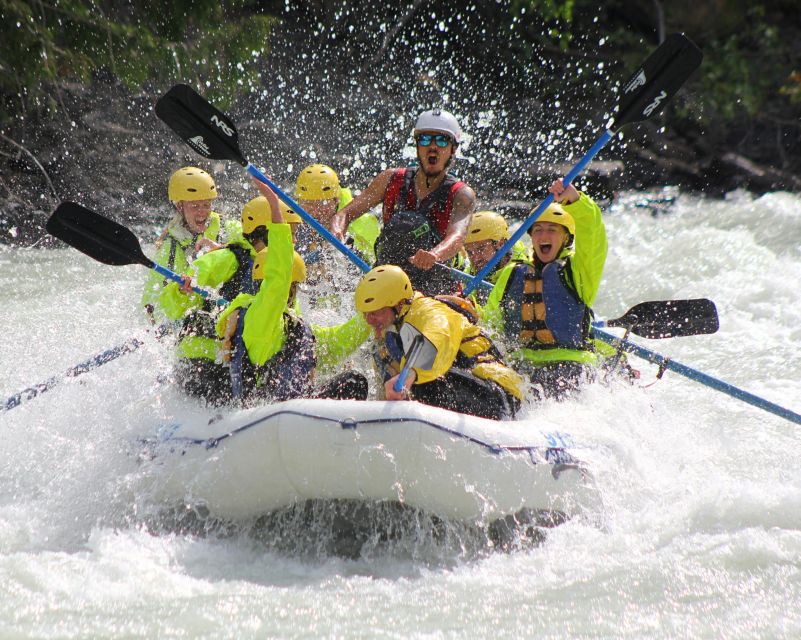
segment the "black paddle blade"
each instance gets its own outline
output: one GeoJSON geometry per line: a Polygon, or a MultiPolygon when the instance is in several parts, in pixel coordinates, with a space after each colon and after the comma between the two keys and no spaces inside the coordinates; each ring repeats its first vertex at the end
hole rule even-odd
{"type": "Polygon", "coordinates": [[[177,84],[157,101],[155,109],[157,116],[164,122],[200,155],[210,159],[233,160],[245,166],[247,162],[239,149],[237,132],[234,124],[227,116],[212,105],[186,84],[177,84]]]}
{"type": "Polygon", "coordinates": [[[623,87],[614,118],[613,128],[617,129],[628,123],[644,120],[660,112],[673,96],[700,64],[703,56],[701,50],[683,34],[676,33],[669,36],[646,60],[623,87]]]}
{"type": "Polygon", "coordinates": [[[76,203],[65,201],[58,206],[46,223],[46,231],[99,262],[110,265],[142,264],[151,267],[154,263],[143,254],[138,240],[129,229],[76,203]]]}
{"type": "Polygon", "coordinates": [[[632,308],[620,318],[606,322],[606,326],[628,328],[637,335],[645,338],[654,339],[689,336],[715,333],[719,327],[718,313],[713,301],[706,299],[690,299],[686,300],[653,301],[640,303],[632,308]]]}

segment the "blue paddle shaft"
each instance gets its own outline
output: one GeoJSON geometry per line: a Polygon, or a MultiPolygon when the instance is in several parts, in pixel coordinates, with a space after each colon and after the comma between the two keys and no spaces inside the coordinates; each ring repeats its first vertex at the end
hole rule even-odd
{"type": "MultiPolygon", "coordinates": [[[[151,267],[154,270],[160,274],[182,285],[183,285],[184,281],[183,277],[168,269],[154,262],[151,267]]],[[[191,290],[205,298],[210,298],[211,294],[207,291],[196,286],[193,286],[191,290]]],[[[229,302],[222,298],[217,298],[216,303],[221,306],[226,304],[229,302]]]]}
{"type": "MultiPolygon", "coordinates": [[[[622,344],[623,350],[630,352],[648,361],[675,372],[690,379],[701,383],[709,387],[795,423],[801,424],[801,415],[709,375],[654,352],[639,345],[627,341],[622,344]]],[[[620,340],[613,335],[594,327],[593,335],[616,348],[620,340]]]]}
{"type": "Polygon", "coordinates": [[[401,392],[404,388],[405,382],[416,361],[421,351],[425,340],[422,335],[417,335],[413,340],[406,355],[406,361],[393,386],[394,392],[401,392]]]}
{"type": "Polygon", "coordinates": [[[404,389],[405,382],[408,377],[411,367],[410,363],[406,363],[406,364],[400,373],[393,387],[394,391],[400,392],[404,389]]]}
{"type": "MultiPolygon", "coordinates": [[[[438,263],[435,265],[446,269],[455,277],[465,282],[473,280],[473,276],[458,269],[442,263],[438,263]]],[[[478,281],[478,287],[488,290],[493,289],[493,285],[485,280],[478,281]]]]}
{"type": "Polygon", "coordinates": [[[62,374],[54,376],[43,382],[29,387],[0,403],[0,412],[9,410],[16,407],[24,401],[31,399],[49,390],[67,377],[74,377],[98,367],[140,347],[144,343],[137,338],[132,338],[124,343],[96,355],[91,358],[72,367],[62,374]]]}
{"type": "MultiPolygon", "coordinates": [[[[492,270],[501,259],[527,231],[536,221],[544,211],[554,200],[554,195],[549,193],[545,200],[539,205],[510,238],[495,254],[491,259],[473,278],[465,287],[464,295],[469,295],[492,270]]],[[[595,143],[561,181],[566,188],[584,169],[594,157],[611,139],[615,134],[610,130],[606,130],[595,143]]]]}
{"type": "Polygon", "coordinates": [[[324,238],[333,245],[362,271],[366,273],[371,269],[369,265],[341,242],[326,228],[318,221],[302,208],[289,196],[285,193],[272,181],[251,163],[247,163],[246,169],[251,175],[266,185],[288,206],[313,228],[324,238]]]}

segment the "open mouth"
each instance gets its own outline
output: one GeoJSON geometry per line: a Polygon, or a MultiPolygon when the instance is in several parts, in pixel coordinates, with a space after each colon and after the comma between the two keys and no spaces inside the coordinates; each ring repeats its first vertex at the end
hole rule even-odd
{"type": "Polygon", "coordinates": [[[550,243],[543,243],[538,245],[540,253],[545,256],[549,255],[553,249],[553,245],[550,243]]]}

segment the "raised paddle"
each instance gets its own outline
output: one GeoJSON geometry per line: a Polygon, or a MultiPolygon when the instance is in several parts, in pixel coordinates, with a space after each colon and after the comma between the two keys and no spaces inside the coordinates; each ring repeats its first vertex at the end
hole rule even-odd
{"type": "MultiPolygon", "coordinates": [[[[74,202],[65,201],[58,206],[46,223],[46,230],[52,235],[101,263],[117,266],[135,264],[141,264],[176,282],[183,284],[183,277],[147,258],[142,251],[140,243],[134,234],[126,227],[74,202]]],[[[195,286],[191,289],[205,298],[211,297],[209,292],[195,286]]],[[[223,305],[228,303],[223,299],[216,299],[217,303],[223,305]]]]}
{"type": "Polygon", "coordinates": [[[306,222],[364,272],[370,271],[370,266],[341,242],[326,228],[302,208],[256,167],[247,161],[239,147],[237,130],[232,120],[226,115],[208,102],[188,85],[180,84],[174,86],[158,100],[155,109],[156,115],[193,149],[206,158],[220,160],[231,160],[243,165],[248,173],[271,188],[282,201],[300,216],[306,222]]]}
{"type": "Polygon", "coordinates": [[[659,378],[665,370],[671,370],[683,376],[759,408],[774,414],[797,424],[801,424],[801,415],[790,410],[714,377],[692,368],[641,346],[618,338],[600,329],[594,328],[593,335],[605,342],[660,366],[659,378]]]}
{"type": "MultiPolygon", "coordinates": [[[[683,34],[673,34],[666,39],[646,60],[623,86],[615,110],[613,120],[591,148],[568,173],[561,181],[566,188],[581,172],[592,159],[612,138],[617,130],[627,124],[645,120],[659,113],[666,104],[701,63],[703,52],[683,34]]],[[[549,194],[543,202],[535,209],[510,238],[466,286],[464,294],[469,295],[486,277],[500,260],[536,221],[542,213],[554,200],[553,194],[549,194]]]]}

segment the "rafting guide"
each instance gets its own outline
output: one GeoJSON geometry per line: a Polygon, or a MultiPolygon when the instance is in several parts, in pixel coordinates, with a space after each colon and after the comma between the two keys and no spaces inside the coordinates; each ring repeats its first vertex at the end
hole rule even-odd
{"type": "Polygon", "coordinates": [[[407,273],[415,288],[428,295],[457,293],[458,285],[445,270],[432,269],[436,263],[449,263],[462,249],[475,202],[475,193],[469,186],[449,173],[462,138],[461,128],[454,115],[441,109],[433,109],[419,114],[413,132],[418,163],[417,168],[397,168],[384,170],[346,207],[339,211],[332,221],[331,231],[339,239],[343,241],[346,227],[354,220],[375,206],[382,204],[383,229],[375,244],[376,264],[396,264],[407,273]]]}

